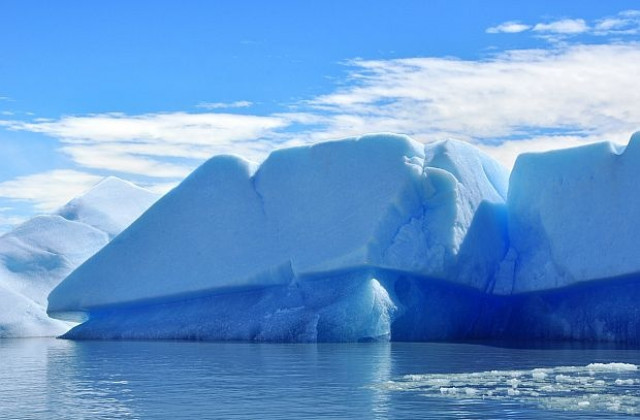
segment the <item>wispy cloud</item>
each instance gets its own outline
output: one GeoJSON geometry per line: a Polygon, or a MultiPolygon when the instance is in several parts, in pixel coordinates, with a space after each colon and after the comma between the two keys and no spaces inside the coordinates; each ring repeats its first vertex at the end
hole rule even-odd
{"type": "Polygon", "coordinates": [[[334,93],[316,98],[309,104],[325,114],[329,135],[350,134],[371,131],[398,131],[413,135],[423,140],[451,137],[486,145],[509,166],[518,152],[538,148],[530,139],[545,138],[545,149],[605,138],[625,142],[633,130],[640,128],[640,114],[633,112],[640,98],[640,83],[637,77],[637,64],[640,60],[640,43],[612,45],[579,45],[547,50],[529,50],[509,51],[485,60],[476,61],[445,58],[422,58],[367,61],[359,60],[352,62],[352,84],[334,93]]]}
{"type": "Polygon", "coordinates": [[[590,28],[583,19],[564,19],[555,21],[547,23],[538,23],[531,29],[535,32],[538,32],[556,34],[579,34],[587,32],[590,28]]]}
{"type": "Polygon", "coordinates": [[[0,235],[8,231],[13,227],[25,221],[25,217],[19,217],[12,214],[13,208],[4,207],[0,209],[0,235]]]}
{"type": "MultiPolygon", "coordinates": [[[[78,195],[86,191],[100,181],[102,177],[83,172],[71,170],[55,170],[21,177],[0,183],[0,196],[10,199],[32,203],[39,212],[51,212],[78,195]]],[[[5,220],[6,223],[12,220],[5,220]]]]}
{"type": "Polygon", "coordinates": [[[197,108],[205,109],[210,110],[221,109],[244,108],[250,107],[254,104],[249,101],[237,101],[235,102],[226,103],[224,102],[200,102],[197,106],[197,108]]]}
{"type": "Polygon", "coordinates": [[[520,22],[516,21],[509,21],[500,24],[496,26],[492,27],[486,29],[486,32],[494,34],[497,33],[516,33],[523,32],[532,28],[531,25],[524,24],[520,22]]]}
{"type": "Polygon", "coordinates": [[[629,10],[620,12],[615,15],[593,20],[589,22],[580,18],[566,18],[529,24],[516,21],[510,21],[488,28],[485,32],[494,34],[501,33],[513,33],[530,32],[538,36],[551,41],[555,41],[564,40],[568,37],[579,35],[588,35],[601,37],[610,36],[618,36],[635,35],[640,33],[640,10],[629,10]]]}
{"type": "Polygon", "coordinates": [[[18,121],[0,121],[0,124],[10,129],[42,133],[59,139],[62,145],[61,150],[82,167],[97,169],[106,169],[123,173],[161,178],[182,178],[198,163],[214,154],[239,152],[245,142],[257,142],[262,148],[252,148],[252,154],[249,158],[262,158],[273,147],[269,139],[275,137],[273,131],[289,124],[283,117],[210,113],[187,113],[180,112],[128,115],[119,113],[64,117],[58,120],[26,122],[18,121]],[[181,163],[167,161],[180,159],[181,163]]]}
{"type": "Polygon", "coordinates": [[[628,11],[621,12],[614,16],[604,18],[595,21],[593,28],[593,33],[600,36],[615,35],[636,35],[640,33],[640,10],[626,10],[628,11]]]}

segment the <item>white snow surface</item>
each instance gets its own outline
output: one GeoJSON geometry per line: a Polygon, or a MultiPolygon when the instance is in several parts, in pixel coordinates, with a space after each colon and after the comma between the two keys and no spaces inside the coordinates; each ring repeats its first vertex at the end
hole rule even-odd
{"type": "Polygon", "coordinates": [[[494,292],[499,293],[515,293],[557,288],[582,282],[637,274],[640,270],[638,255],[638,240],[640,234],[640,185],[638,178],[640,159],[640,133],[635,133],[626,148],[607,142],[545,153],[525,154],[518,157],[510,179],[508,203],[510,250],[494,292]]]}
{"type": "Polygon", "coordinates": [[[84,194],[72,200],[57,211],[56,213],[68,220],[81,222],[104,232],[113,238],[128,226],[158,199],[158,195],[129,182],[116,177],[111,176],[106,178],[84,194]]]}
{"type": "Polygon", "coordinates": [[[506,250],[503,216],[508,174],[500,165],[469,144],[452,140],[424,145],[405,136],[380,134],[275,151],[259,166],[234,156],[216,156],[205,163],[108,245],[72,273],[49,296],[49,314],[75,320],[93,310],[121,304],[133,305],[148,302],[168,302],[212,294],[273,286],[285,286],[309,279],[337,276],[341,273],[383,269],[461,283],[485,291],[506,250]]]}
{"type": "Polygon", "coordinates": [[[157,199],[157,195],[120,179],[111,177],[104,180],[82,196],[73,200],[53,215],[36,216],[0,237],[0,337],[53,336],[64,333],[70,325],[61,321],[50,319],[46,313],[47,297],[50,291],[75,268],[109,242],[111,238],[133,221],[157,199]]]}

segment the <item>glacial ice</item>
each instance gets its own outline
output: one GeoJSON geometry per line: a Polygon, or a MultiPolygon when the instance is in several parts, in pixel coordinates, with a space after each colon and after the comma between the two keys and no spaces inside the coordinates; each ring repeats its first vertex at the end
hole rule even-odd
{"type": "Polygon", "coordinates": [[[106,244],[117,232],[128,225],[157,199],[157,195],[116,178],[107,178],[83,195],[73,200],[53,214],[38,216],[21,224],[0,238],[0,337],[53,336],[61,334],[71,327],[68,323],[48,318],[46,313],[47,297],[51,290],[74,269],[106,244]]]}
{"type": "Polygon", "coordinates": [[[327,277],[344,272],[398,271],[460,282],[483,290],[499,262],[499,253],[475,253],[478,247],[465,244],[467,230],[475,240],[493,236],[499,243],[503,238],[493,232],[501,226],[491,220],[501,217],[500,205],[504,202],[507,172],[468,144],[449,141],[424,146],[404,136],[372,135],[359,138],[275,151],[258,167],[237,157],[217,156],[205,163],[176,188],[156,203],[132,226],[68,277],[49,297],[49,312],[61,316],[116,304],[133,304],[137,302],[172,300],[177,296],[197,296],[242,288],[296,285],[300,280],[327,277]],[[466,264],[478,266],[469,276],[449,276],[466,264]],[[479,220],[473,220],[477,207],[486,206],[479,220]],[[461,251],[466,257],[462,262],[457,258],[461,251]]]}
{"type": "Polygon", "coordinates": [[[106,178],[82,195],[73,199],[55,213],[68,220],[84,223],[106,233],[111,239],[121,232],[136,219],[160,197],[158,195],[136,185],[116,177],[111,176],[106,178]]]}
{"type": "Polygon", "coordinates": [[[640,229],[633,216],[640,209],[632,171],[640,164],[637,134],[626,149],[607,143],[519,157],[509,180],[506,170],[468,143],[447,141],[422,145],[403,135],[369,135],[363,137],[275,151],[260,166],[233,156],[217,156],[205,163],[116,238],[67,277],[49,296],[48,314],[56,318],[84,322],[64,335],[69,338],[191,339],[204,340],[319,341],[508,339],[601,340],[640,344],[640,292],[633,241],[640,229]]]}
{"type": "Polygon", "coordinates": [[[602,143],[538,154],[525,154],[519,157],[511,174],[508,203],[510,244],[518,260],[512,273],[500,282],[497,293],[515,293],[557,288],[587,281],[625,276],[640,273],[640,265],[638,240],[640,232],[640,185],[637,180],[640,163],[640,133],[635,133],[626,148],[609,143],[602,143]]]}

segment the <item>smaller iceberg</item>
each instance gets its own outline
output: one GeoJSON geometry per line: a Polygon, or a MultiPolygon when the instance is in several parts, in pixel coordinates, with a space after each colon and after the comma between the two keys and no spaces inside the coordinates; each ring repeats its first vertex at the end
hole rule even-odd
{"type": "Polygon", "coordinates": [[[49,318],[46,313],[47,296],[69,273],[109,242],[117,233],[125,228],[158,198],[156,194],[114,177],[105,179],[83,195],[74,199],[53,214],[40,216],[27,221],[0,237],[0,337],[49,336],[59,335],[70,329],[70,324],[49,318]]]}

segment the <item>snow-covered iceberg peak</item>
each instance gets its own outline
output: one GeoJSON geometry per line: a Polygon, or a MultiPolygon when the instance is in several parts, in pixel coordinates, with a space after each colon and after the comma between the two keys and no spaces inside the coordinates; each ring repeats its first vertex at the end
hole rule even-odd
{"type": "MultiPolygon", "coordinates": [[[[299,286],[306,291],[310,281],[327,288],[329,277],[337,282],[369,285],[352,289],[378,297],[374,302],[385,302],[385,280],[371,280],[379,277],[389,279],[396,273],[459,282],[483,291],[507,247],[497,219],[503,217],[507,172],[476,148],[454,140],[423,145],[405,136],[380,134],[275,151],[259,166],[233,156],[217,156],[205,163],[102,250],[71,274],[49,296],[49,313],[57,317],[75,317],[99,312],[118,313],[114,308],[170,304],[192,298],[192,303],[223,292],[239,296],[243,291],[271,287],[281,288],[284,295],[299,286]],[[478,247],[476,241],[491,237],[493,248],[478,247]]],[[[389,316],[389,310],[373,310],[375,316],[389,316]]],[[[324,321],[334,315],[323,312],[324,321]]],[[[135,328],[144,329],[143,320],[135,328]]]]}
{"type": "Polygon", "coordinates": [[[81,222],[105,232],[112,238],[125,228],[159,198],[157,194],[111,175],[100,182],[87,192],[71,201],[59,209],[56,213],[68,220],[81,222]]]}

